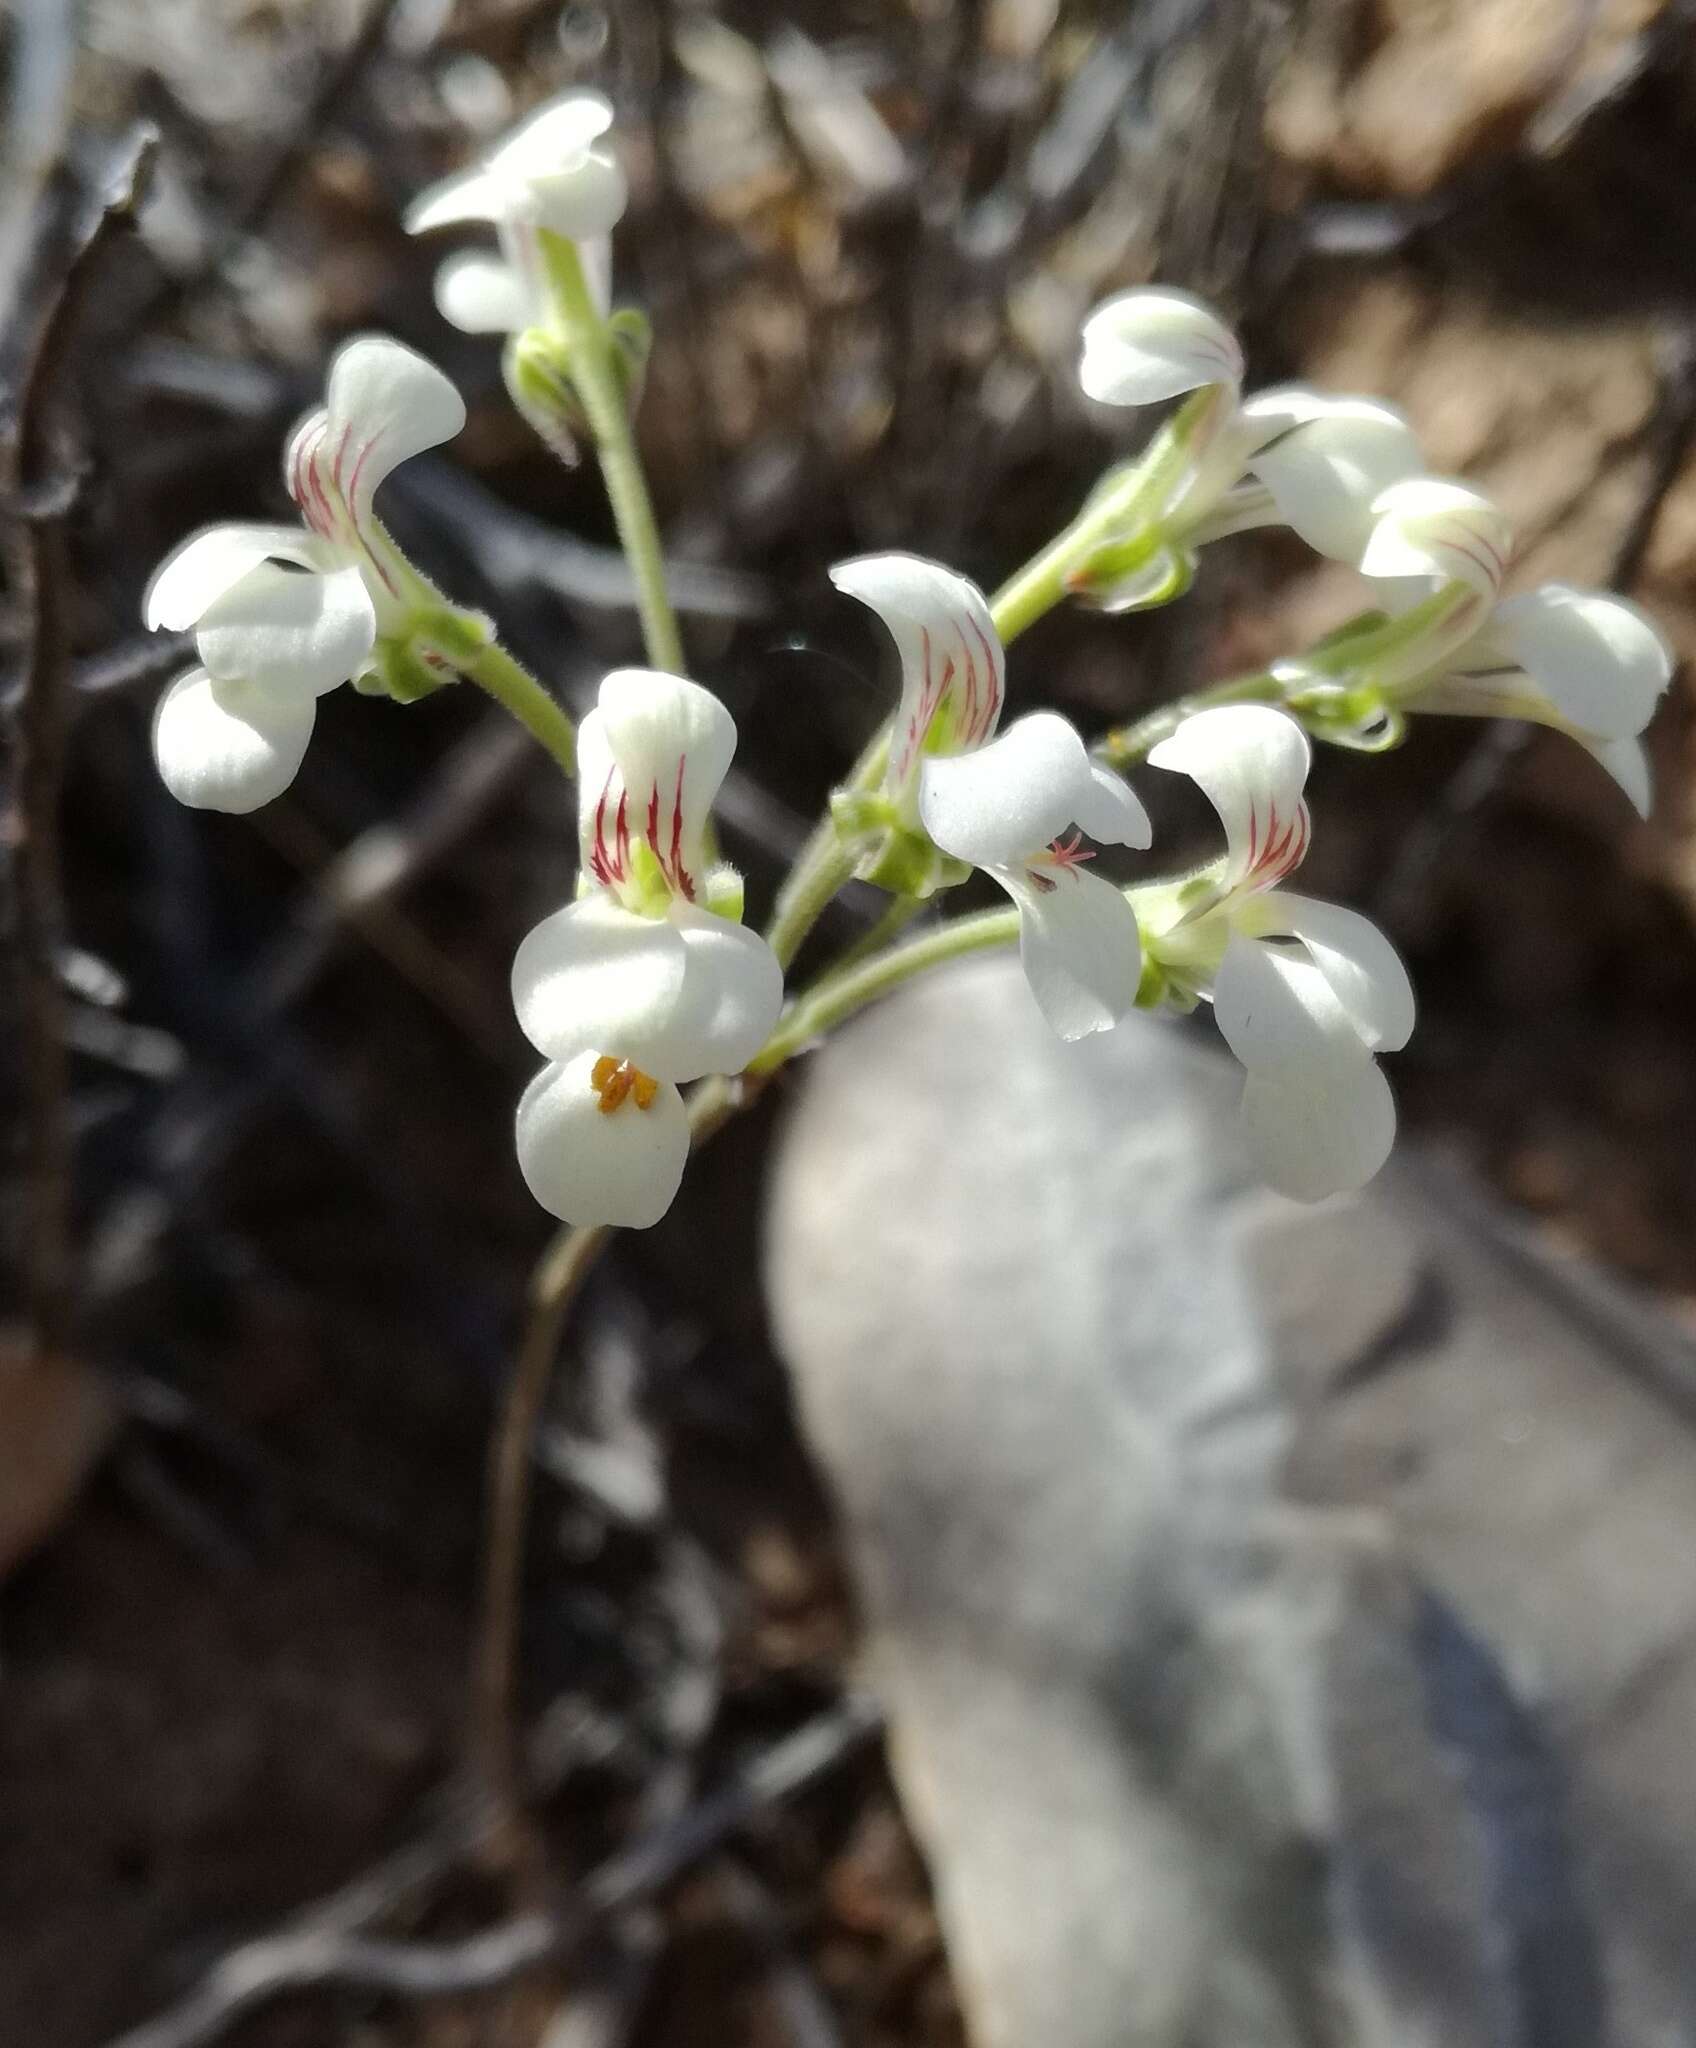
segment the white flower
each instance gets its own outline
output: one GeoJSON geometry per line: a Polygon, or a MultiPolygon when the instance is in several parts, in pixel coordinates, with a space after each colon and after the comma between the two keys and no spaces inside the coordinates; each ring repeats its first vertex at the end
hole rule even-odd
{"type": "Polygon", "coordinates": [[[1120,891],[1084,868],[1094,855],[1062,837],[1073,826],[1103,844],[1149,845],[1150,824],[1136,796],[1118,776],[1092,763],[1076,730],[1055,713],[1033,713],[992,740],[1004,698],[1004,652],[985,597],[973,582],[933,562],[902,553],[840,563],[830,571],[836,586],[871,607],[886,624],[901,654],[902,684],[885,778],[886,801],[898,826],[921,829],[941,852],[992,875],[1019,907],[1022,959],[1034,996],[1054,1029],[1069,1041],[1113,1026],[1133,1007],[1141,974],[1136,916],[1120,891]]]}
{"type": "Polygon", "coordinates": [[[1310,761],[1309,741],[1296,722],[1270,707],[1233,705],[1195,714],[1150,753],[1152,764],[1191,776],[1213,804],[1225,829],[1228,849],[1220,871],[1169,891],[1165,913],[1145,913],[1145,940],[1179,994],[1209,997],[1222,1035],[1247,1072],[1242,1111],[1250,1147],[1269,1184],[1298,1200],[1360,1187],[1379,1169],[1391,1148],[1395,1127],[1394,1100],[1373,1055],[1405,1045],[1415,1020],[1412,988],[1400,960],[1376,927],[1354,911],[1289,893],[1279,886],[1305,857],[1312,827],[1302,793],[1310,761]]]}
{"type": "Polygon", "coordinates": [[[1513,542],[1506,521],[1490,501],[1461,485],[1425,478],[1390,489],[1377,502],[1378,521],[1360,566],[1384,588],[1393,609],[1402,610],[1446,587],[1471,594],[1376,663],[1373,678],[1397,711],[1526,718],[1563,730],[1587,748],[1618,781],[1641,814],[1647,815],[1650,797],[1646,759],[1639,740],[1673,674],[1673,653],[1652,618],[1625,598],[1553,584],[1505,600],[1498,595],[1513,542]]]}
{"type": "Polygon", "coordinates": [[[511,975],[515,1010],[524,1033],[549,1062],[518,1105],[516,1132],[520,1167],[536,1200],[564,1221],[645,1227],[662,1217],[677,1191],[688,1152],[687,1120],[676,1083],[741,1071],[770,1034],[782,1002],[782,971],[762,938],[706,906],[735,892],[725,871],[710,867],[706,836],[711,806],[735,751],[735,722],[715,697],[691,682],[651,670],[610,673],[578,735],[581,873],[577,900],[536,925],[519,947],[511,975]]]}
{"type": "Polygon", "coordinates": [[[970,580],[933,561],[903,552],[859,557],[833,566],[829,573],[836,587],[876,611],[895,641],[901,664],[901,692],[893,727],[884,789],[903,824],[917,825],[919,769],[924,756],[965,752],[983,745],[995,731],[1005,696],[1005,655],[983,592],[970,580]]]}
{"type": "Polygon", "coordinates": [[[530,116],[476,168],[447,178],[421,194],[404,217],[411,234],[474,221],[494,225],[500,244],[500,256],[468,252],[449,259],[437,274],[436,299],[443,316],[466,331],[517,333],[545,320],[546,300],[536,233],[544,229],[579,244],[592,291],[604,312],[610,289],[610,232],[624,211],[629,189],[615,154],[602,140],[613,123],[612,107],[599,93],[578,89],[549,102],[530,116]]]}
{"type": "Polygon", "coordinates": [[[329,374],[326,405],[303,420],[290,440],[284,473],[306,526],[231,524],[210,527],[179,546],[154,575],[144,602],[149,629],[194,630],[200,665],[171,684],[154,719],[154,751],[161,775],[178,799],[197,807],[247,813],[276,796],[293,781],[312,731],[316,698],[365,671],[380,638],[405,639],[418,606],[435,595],[389,540],[371,506],[376,487],[399,462],[454,435],[464,423],[464,405],[451,382],[422,358],[391,339],[372,336],[351,341],[337,354],[329,374]]]}
{"type": "Polygon", "coordinates": [[[1140,801],[1120,777],[1092,762],[1076,730],[1058,714],[1038,711],[1016,722],[996,740],[975,752],[923,761],[919,807],[928,833],[941,850],[992,875],[1019,910],[1021,961],[1032,993],[1052,1029],[1068,1042],[1113,1027],[1132,1011],[1141,977],[1140,942],[1136,915],[1121,890],[1085,869],[1094,854],[1081,848],[1080,833],[1102,844],[1147,848],[1151,827],[1140,801]]]}
{"type": "Polygon", "coordinates": [[[1356,563],[1372,531],[1372,503],[1387,486],[1422,469],[1419,447],[1405,418],[1393,408],[1369,398],[1326,395],[1299,385],[1276,387],[1242,400],[1243,358],[1235,336],[1211,309],[1188,293],[1147,287],[1122,293],[1100,305],[1084,323],[1080,381],[1087,395],[1110,404],[1141,405],[1195,391],[1214,390],[1218,402],[1193,422],[1182,471],[1175,476],[1160,517],[1166,559],[1139,566],[1123,587],[1099,593],[1108,608],[1129,608],[1168,587],[1174,574],[1193,573],[1193,551],[1204,543],[1251,528],[1282,521],[1321,554],[1356,563]]]}

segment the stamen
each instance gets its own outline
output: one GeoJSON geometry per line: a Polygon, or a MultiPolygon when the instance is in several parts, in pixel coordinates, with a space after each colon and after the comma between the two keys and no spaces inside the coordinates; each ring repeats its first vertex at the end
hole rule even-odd
{"type": "Polygon", "coordinates": [[[598,1107],[602,1114],[614,1114],[627,1099],[633,1099],[638,1109],[646,1112],[657,1098],[659,1082],[627,1060],[621,1060],[612,1055],[604,1055],[596,1060],[590,1075],[591,1090],[599,1097],[598,1107]]]}

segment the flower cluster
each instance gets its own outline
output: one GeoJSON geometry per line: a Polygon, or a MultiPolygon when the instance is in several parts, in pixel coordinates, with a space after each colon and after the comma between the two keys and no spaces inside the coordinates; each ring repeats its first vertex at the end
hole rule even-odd
{"type": "Polygon", "coordinates": [[[1363,749],[1395,743],[1418,712],[1522,717],[1572,734],[1647,809],[1643,732],[1672,673],[1672,655],[1653,622],[1626,600],[1558,585],[1504,597],[1513,539],[1501,511],[1465,483],[1429,476],[1407,420],[1379,401],[1289,385],[1244,396],[1242,350],[1217,313],[1185,293],[1157,288],[1120,293],[1084,323],[1080,383],[1091,399],[1117,407],[1183,400],[1136,461],[1112,470],[1069,528],[994,600],[944,564],[893,551],[836,564],[832,581],[882,620],[899,660],[899,695],[882,741],[835,799],[796,899],[813,910],[852,872],[892,892],[896,922],[981,870],[1014,905],[839,969],[786,1003],[783,969],[807,925],[763,938],[744,925],[741,878],[716,855],[711,811],[736,747],[736,724],[717,697],[683,675],[629,428],[647,332],[637,313],[610,310],[611,233],[628,199],[604,98],[578,91],[541,108],[483,162],[421,196],[408,228],[490,223],[500,252],[452,256],[436,281],[440,309],[463,329],[503,334],[512,396],[558,450],[586,427],[599,447],[642,597],[653,667],[615,669],[575,738],[560,708],[405,559],[373,512],[374,491],[396,463],[457,433],[465,408],[446,377],[394,340],[366,336],[335,357],[324,403],[293,434],[284,470],[302,524],[217,526],[184,543],[156,574],[145,605],[150,626],[194,630],[199,663],[166,691],[154,727],[163,779],[188,804],[244,812],[280,793],[300,766],[320,694],[345,682],[407,702],[463,672],[517,711],[577,780],[580,864],[576,897],[524,937],[511,969],[516,1021],[545,1063],[517,1105],[517,1162],[537,1202],[566,1221],[644,1227],[666,1213],[692,1142],[682,1085],[786,1058],[816,1015],[834,1019],[960,943],[1016,941],[1034,1002],[1065,1041],[1115,1028],[1138,1007],[1188,1010],[1205,1000],[1244,1072],[1243,1129],[1267,1180],[1307,1201],[1364,1183],[1389,1153],[1396,1114],[1378,1056],[1404,1046],[1415,1023],[1410,979],[1385,936],[1359,914],[1287,888],[1310,847],[1310,735],[1363,749]],[[1376,603],[1304,654],[1190,699],[1133,745],[1088,744],[1065,718],[1040,708],[1005,724],[1007,639],[1068,592],[1126,612],[1169,601],[1191,583],[1204,546],[1273,523],[1360,572],[1376,603]],[[1192,779],[1219,817],[1224,853],[1178,880],[1108,876],[1108,861],[1151,845],[1150,816],[1117,768],[1142,762],[1192,779]]]}
{"type": "Polygon", "coordinates": [[[318,697],[346,682],[408,664],[440,665],[438,650],[416,644],[420,625],[442,599],[400,552],[372,509],[376,488],[399,463],[458,434],[466,415],[459,393],[441,372],[396,341],[373,335],[346,344],[330,368],[325,405],[304,417],[289,441],[284,467],[287,487],[301,514],[302,525],[224,524],[209,527],[180,545],[153,576],[143,608],[153,630],[193,631],[200,664],[175,679],[158,707],[152,731],[155,755],[165,785],[185,804],[235,813],[249,812],[279,795],[295,779],[313,729],[318,697]]]}

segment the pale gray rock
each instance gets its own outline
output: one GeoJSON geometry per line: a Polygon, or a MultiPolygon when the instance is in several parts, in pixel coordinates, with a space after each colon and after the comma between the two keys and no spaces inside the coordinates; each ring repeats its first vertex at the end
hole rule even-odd
{"type": "MultiPolygon", "coordinates": [[[[1302,1388],[1275,1368],[1277,1323],[1254,1289],[1281,1285],[1283,1329],[1301,1320],[1304,1284],[1276,1248],[1291,1211],[1246,1178],[1227,1069],[1173,1029],[1145,1022],[1072,1048],[1051,1039],[1011,962],[984,959],[902,992],[817,1056],[777,1156],[768,1223],[768,1291],[806,1429],[839,1500],[864,1599],[868,1676],[887,1703],[893,1764],[930,1867],[977,2048],[1479,2048],[1521,2042],[1518,1942],[1495,1909],[1499,1847],[1434,1724],[1421,1643],[1427,1605],[1376,1508],[1297,1509],[1280,1498],[1302,1388]]],[[[1312,1387],[1385,1342],[1417,1307],[1417,1267],[1392,1254],[1364,1272],[1342,1254],[1349,1285],[1331,1350],[1313,1353],[1312,1387]]],[[[1595,2048],[1595,2030],[1542,2037],[1595,2048]]]]}

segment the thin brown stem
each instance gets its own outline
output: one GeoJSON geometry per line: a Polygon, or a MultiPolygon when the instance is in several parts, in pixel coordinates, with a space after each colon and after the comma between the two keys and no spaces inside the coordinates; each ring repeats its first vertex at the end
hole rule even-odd
{"type": "Polygon", "coordinates": [[[529,1507],[532,1448],[546,1399],[557,1350],[570,1309],[611,1230],[598,1226],[569,1228],[557,1236],[537,1268],[532,1281],[528,1322],[490,1445],[488,1472],[488,1529],[482,1589],[482,1609],[474,1657],[472,1746],[474,1771],[496,1811],[495,1850],[499,1860],[517,1861],[522,1847],[522,1786],[517,1691],[518,1652],[522,1617],[522,1564],[529,1507]]]}

